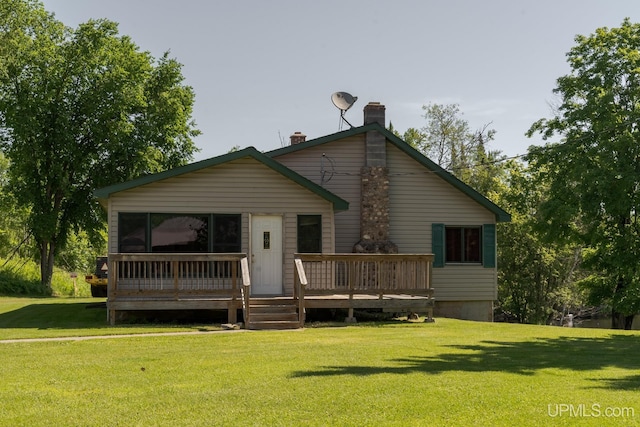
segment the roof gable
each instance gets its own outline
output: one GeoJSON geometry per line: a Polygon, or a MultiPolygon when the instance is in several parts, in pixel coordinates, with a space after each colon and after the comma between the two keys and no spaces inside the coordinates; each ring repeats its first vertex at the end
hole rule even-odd
{"type": "Polygon", "coordinates": [[[338,196],[318,185],[308,179],[260,152],[253,147],[249,147],[242,150],[204,160],[154,174],[147,175],[128,181],[99,189],[93,192],[98,199],[106,199],[113,194],[178,176],[241,159],[241,158],[250,157],[321,197],[333,204],[334,211],[348,210],[349,203],[338,196]]]}
{"type": "Polygon", "coordinates": [[[388,142],[392,144],[419,163],[431,172],[438,176],[451,185],[494,214],[497,221],[508,222],[511,220],[511,215],[502,209],[483,195],[457,178],[404,141],[376,122],[362,126],[353,128],[348,130],[329,135],[271,151],[265,153],[266,156],[275,157],[324,144],[352,136],[375,130],[383,134],[388,142]]]}

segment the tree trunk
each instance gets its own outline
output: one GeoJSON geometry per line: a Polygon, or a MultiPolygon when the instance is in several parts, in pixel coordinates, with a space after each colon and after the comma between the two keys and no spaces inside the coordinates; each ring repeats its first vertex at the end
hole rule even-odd
{"type": "Polygon", "coordinates": [[[54,263],[54,243],[50,242],[40,242],[40,261],[41,279],[41,283],[50,291],[52,287],[52,279],[54,263]]]}
{"type": "MultiPolygon", "coordinates": [[[[620,312],[614,307],[612,310],[612,329],[620,329],[631,330],[634,318],[634,315],[626,315],[620,312]]],[[[619,276],[617,283],[614,294],[614,296],[623,290],[625,286],[624,278],[619,276]]]]}
{"type": "Polygon", "coordinates": [[[614,308],[612,311],[612,329],[620,329],[631,330],[633,325],[634,315],[624,315],[623,313],[617,312],[614,308]]]}

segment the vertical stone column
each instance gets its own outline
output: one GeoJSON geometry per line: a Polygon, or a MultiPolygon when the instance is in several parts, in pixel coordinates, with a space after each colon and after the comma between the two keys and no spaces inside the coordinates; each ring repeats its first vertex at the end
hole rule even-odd
{"type": "Polygon", "coordinates": [[[389,181],[388,176],[389,172],[387,167],[377,166],[366,166],[361,169],[361,221],[360,225],[361,233],[361,240],[354,247],[353,251],[357,253],[398,253],[397,246],[389,240],[389,181]]]}
{"type": "MultiPolygon", "coordinates": [[[[366,165],[361,168],[361,217],[360,222],[361,236],[360,241],[354,245],[353,252],[360,253],[385,253],[389,254],[398,252],[397,246],[389,240],[390,215],[389,196],[389,171],[386,165],[386,140],[383,134],[374,130],[366,133],[365,137],[366,149],[366,165]]],[[[369,103],[364,109],[364,124],[375,123],[385,126],[385,107],[379,103],[369,103]]]]}

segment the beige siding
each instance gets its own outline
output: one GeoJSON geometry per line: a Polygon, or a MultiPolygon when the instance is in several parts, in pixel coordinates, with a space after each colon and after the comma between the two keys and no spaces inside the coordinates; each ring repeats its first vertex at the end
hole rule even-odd
{"type": "Polygon", "coordinates": [[[326,252],[333,252],[334,232],[332,225],[333,217],[333,208],[332,204],[314,193],[277,173],[256,160],[245,158],[232,162],[163,180],[112,195],[109,200],[109,248],[111,253],[117,252],[118,220],[118,212],[200,213],[242,213],[242,251],[250,253],[250,214],[271,214],[283,216],[283,238],[285,291],[289,294],[293,288],[293,254],[297,249],[297,214],[318,214],[323,216],[323,239],[326,252]]]}
{"type": "MultiPolygon", "coordinates": [[[[294,279],[294,255],[297,250],[297,217],[298,213],[290,212],[285,214],[283,222],[284,236],[284,252],[283,256],[285,281],[284,285],[285,289],[285,294],[290,295],[293,293],[294,279]]],[[[334,252],[334,231],[332,223],[333,221],[333,211],[323,213],[319,211],[317,212],[306,212],[306,214],[322,214],[322,250],[325,254],[334,252]]]]}
{"type": "Polygon", "coordinates": [[[433,286],[435,290],[435,299],[441,301],[456,301],[493,300],[497,299],[497,282],[496,269],[488,268],[484,268],[480,266],[463,265],[455,266],[448,265],[443,268],[433,268],[433,286]]]}
{"type": "MultiPolygon", "coordinates": [[[[443,223],[447,225],[463,225],[474,226],[495,222],[495,215],[449,184],[392,145],[387,143],[387,160],[390,171],[390,235],[392,241],[397,244],[401,253],[432,253],[432,223],[443,223]]],[[[448,265],[443,268],[434,268],[433,281],[436,300],[492,300],[496,298],[496,270],[479,266],[465,265],[448,265]]]]}
{"type": "Polygon", "coordinates": [[[349,202],[349,211],[335,212],[335,251],[339,253],[348,253],[352,251],[352,246],[360,240],[360,170],[364,166],[365,156],[364,135],[358,135],[353,137],[331,142],[317,146],[275,157],[275,160],[302,175],[349,202]],[[323,168],[325,172],[324,183],[321,178],[323,168]]]}

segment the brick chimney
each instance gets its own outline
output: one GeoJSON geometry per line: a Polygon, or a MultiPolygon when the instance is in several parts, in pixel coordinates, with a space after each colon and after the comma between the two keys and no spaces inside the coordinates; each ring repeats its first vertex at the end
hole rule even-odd
{"type": "MultiPolygon", "coordinates": [[[[353,252],[360,253],[385,253],[389,254],[398,252],[397,245],[390,241],[389,236],[390,221],[389,214],[389,171],[386,165],[386,137],[381,133],[375,130],[365,133],[365,143],[366,163],[361,169],[361,188],[360,239],[353,247],[353,252]]],[[[377,102],[370,102],[364,109],[364,124],[377,123],[385,127],[385,106],[377,102]]]]}
{"type": "Polygon", "coordinates": [[[295,145],[305,141],[306,139],[306,135],[302,134],[302,132],[297,131],[293,133],[295,134],[290,135],[290,143],[291,145],[295,145]]]}
{"type": "Polygon", "coordinates": [[[385,125],[385,113],[386,107],[378,102],[369,102],[364,108],[364,125],[376,122],[384,127],[385,125]]]}

